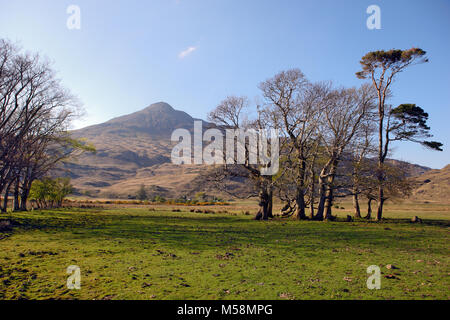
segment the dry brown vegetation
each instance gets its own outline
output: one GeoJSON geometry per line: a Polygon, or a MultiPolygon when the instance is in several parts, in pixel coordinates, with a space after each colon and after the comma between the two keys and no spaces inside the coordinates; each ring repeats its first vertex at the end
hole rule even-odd
{"type": "Polygon", "coordinates": [[[429,171],[422,175],[421,175],[414,179],[417,183],[417,187],[413,194],[412,199],[419,200],[428,200],[432,202],[440,202],[449,203],[450,199],[448,195],[450,191],[450,165],[448,165],[440,170],[433,170],[429,171]]]}

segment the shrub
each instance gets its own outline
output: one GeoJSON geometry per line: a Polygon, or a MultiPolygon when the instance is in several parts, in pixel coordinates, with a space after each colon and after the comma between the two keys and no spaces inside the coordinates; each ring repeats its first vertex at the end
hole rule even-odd
{"type": "Polygon", "coordinates": [[[166,199],[158,195],[156,197],[155,195],[154,202],[164,203],[165,201],[166,203],[166,199]]]}
{"type": "Polygon", "coordinates": [[[61,207],[64,200],[66,196],[73,192],[73,188],[70,182],[70,178],[58,178],[54,179],[48,178],[43,179],[34,181],[30,190],[30,200],[36,202],[39,208],[46,208],[61,207]]]}

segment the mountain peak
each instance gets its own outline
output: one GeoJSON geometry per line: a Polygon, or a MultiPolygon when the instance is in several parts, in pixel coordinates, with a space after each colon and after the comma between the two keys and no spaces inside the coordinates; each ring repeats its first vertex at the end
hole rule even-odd
{"type": "Polygon", "coordinates": [[[159,103],[152,104],[146,108],[140,111],[108,121],[107,124],[114,125],[120,125],[122,128],[127,127],[134,130],[145,131],[149,133],[165,133],[184,126],[192,126],[194,119],[186,113],[175,109],[167,103],[163,102],[157,102],[159,103]]]}
{"type": "Polygon", "coordinates": [[[86,128],[77,130],[77,135],[89,137],[88,136],[102,135],[110,133],[115,134],[119,133],[122,134],[134,135],[138,132],[145,133],[156,136],[169,136],[176,129],[181,128],[192,129],[195,119],[185,112],[175,109],[166,102],[157,102],[139,111],[112,119],[104,123],[86,128]]]}
{"type": "Polygon", "coordinates": [[[143,110],[143,111],[147,111],[164,112],[172,112],[176,110],[172,107],[172,106],[165,102],[158,102],[153,104],[152,104],[143,110]]]}

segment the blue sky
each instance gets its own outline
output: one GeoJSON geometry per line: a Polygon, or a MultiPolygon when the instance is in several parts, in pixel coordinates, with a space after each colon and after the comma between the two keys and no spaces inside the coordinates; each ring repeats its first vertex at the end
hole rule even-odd
{"type": "Polygon", "coordinates": [[[415,103],[429,112],[431,127],[436,139],[445,144],[445,152],[428,152],[421,147],[409,143],[395,144],[394,157],[435,168],[441,168],[450,162],[450,110],[450,63],[448,57],[450,50],[450,0],[421,1],[337,0],[304,1],[296,0],[153,0],[146,1],[66,0],[0,0],[0,36],[20,43],[24,48],[42,53],[51,59],[64,84],[81,99],[86,110],[84,119],[76,123],[76,128],[103,122],[111,118],[137,111],[155,102],[164,101],[201,119],[227,95],[245,95],[254,100],[259,94],[257,84],[283,69],[298,67],[311,81],[332,80],[336,85],[357,86],[363,83],[353,75],[359,70],[359,60],[366,52],[381,49],[420,47],[428,52],[430,63],[412,67],[400,75],[394,86],[392,104],[415,103]],[[382,30],[369,30],[366,26],[367,6],[377,4],[381,9],[382,30]],[[81,30],[69,30],[66,26],[68,6],[74,4],[81,8],[81,30]]]}

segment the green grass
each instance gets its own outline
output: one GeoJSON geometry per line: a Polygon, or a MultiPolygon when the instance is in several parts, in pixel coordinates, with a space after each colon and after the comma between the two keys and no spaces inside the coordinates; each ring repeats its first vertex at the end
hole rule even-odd
{"type": "Polygon", "coordinates": [[[247,299],[450,299],[449,238],[449,220],[426,220],[424,224],[411,224],[404,220],[393,220],[381,223],[357,222],[304,222],[280,220],[261,222],[251,220],[252,216],[235,216],[222,214],[175,213],[168,211],[151,212],[147,209],[70,209],[11,214],[0,218],[12,218],[17,225],[10,234],[0,234],[0,281],[0,299],[247,299]],[[366,270],[369,265],[381,265],[382,277],[380,290],[369,290],[366,286],[367,275],[366,270]],[[81,267],[81,290],[68,290],[66,269],[70,264],[81,267]],[[387,264],[393,264],[400,269],[387,270],[387,264]],[[398,279],[387,279],[385,275],[393,275],[398,279]]]}

